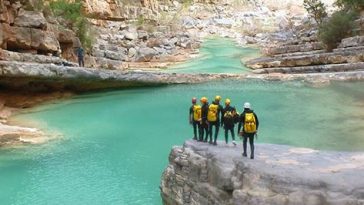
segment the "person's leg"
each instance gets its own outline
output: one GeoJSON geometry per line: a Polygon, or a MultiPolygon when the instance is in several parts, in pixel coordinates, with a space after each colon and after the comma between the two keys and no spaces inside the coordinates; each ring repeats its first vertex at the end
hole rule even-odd
{"type": "Polygon", "coordinates": [[[203,129],[205,133],[204,132],[205,136],[204,142],[207,142],[209,133],[209,126],[205,121],[203,124],[203,129]]]}
{"type": "Polygon", "coordinates": [[[203,134],[202,127],[200,123],[200,122],[197,123],[198,131],[198,138],[199,136],[198,141],[203,141],[203,134]]]}
{"type": "Polygon", "coordinates": [[[197,124],[194,120],[192,124],[193,126],[193,135],[194,133],[193,138],[195,140],[197,140],[197,124]]]}
{"type": "Polygon", "coordinates": [[[254,134],[253,134],[249,136],[249,140],[251,153],[250,158],[253,159],[254,159],[254,134]]]}
{"type": "Polygon", "coordinates": [[[209,133],[208,131],[209,139],[209,143],[212,143],[212,127],[215,125],[213,123],[209,122],[209,133]]]}
{"type": "Polygon", "coordinates": [[[235,136],[234,133],[235,135],[234,131],[234,127],[231,127],[230,130],[232,138],[232,142],[235,146],[236,144],[235,140],[235,136]]]}
{"type": "Polygon", "coordinates": [[[82,58],[82,67],[84,67],[84,58],[82,58]]]}
{"type": "Polygon", "coordinates": [[[214,145],[217,145],[217,139],[219,131],[220,124],[217,120],[217,122],[215,122],[215,132],[214,141],[214,145]]]}
{"type": "Polygon", "coordinates": [[[243,156],[246,157],[247,157],[247,136],[243,136],[243,156]]]}
{"type": "Polygon", "coordinates": [[[82,58],[78,57],[78,62],[80,68],[81,66],[81,59],[82,58]]]}
{"type": "Polygon", "coordinates": [[[225,141],[227,145],[228,143],[228,133],[229,129],[226,127],[224,127],[225,135],[225,141]]]}

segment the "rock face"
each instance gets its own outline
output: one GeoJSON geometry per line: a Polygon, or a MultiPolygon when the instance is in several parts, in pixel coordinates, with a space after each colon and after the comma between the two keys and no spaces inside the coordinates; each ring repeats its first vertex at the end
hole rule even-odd
{"type": "Polygon", "coordinates": [[[69,47],[73,47],[73,45],[67,47],[67,43],[62,42],[65,38],[60,37],[63,33],[68,39],[72,38],[72,42],[75,38],[75,33],[67,31],[63,32],[64,29],[59,29],[56,21],[48,22],[41,11],[37,11],[30,7],[33,6],[33,1],[16,1],[2,0],[0,3],[0,48],[23,53],[43,54],[50,55],[59,55],[64,48],[65,52],[69,47]],[[32,9],[34,10],[26,10],[28,9],[32,9]]]}
{"type": "MultiPolygon", "coordinates": [[[[108,88],[117,88],[153,85],[178,84],[185,83],[196,83],[225,78],[239,78],[243,76],[228,74],[184,74],[168,73],[144,71],[124,71],[116,70],[94,69],[67,66],[51,64],[25,63],[18,62],[0,61],[0,86],[4,88],[19,90],[42,91],[55,91],[59,90],[74,91],[83,91],[98,90],[108,88]]],[[[56,59],[48,59],[57,62],[61,62],[56,59]]]]}
{"type": "Polygon", "coordinates": [[[169,157],[169,164],[163,173],[160,187],[163,201],[165,205],[176,205],[189,204],[194,205],[203,204],[208,205],[212,204],[221,205],[283,205],[335,205],[364,204],[364,182],[362,178],[364,174],[364,153],[350,153],[322,152],[309,149],[275,145],[260,144],[256,145],[256,160],[241,157],[242,148],[240,144],[236,147],[224,145],[213,146],[203,143],[192,141],[186,141],[183,147],[173,147],[169,157]]]}

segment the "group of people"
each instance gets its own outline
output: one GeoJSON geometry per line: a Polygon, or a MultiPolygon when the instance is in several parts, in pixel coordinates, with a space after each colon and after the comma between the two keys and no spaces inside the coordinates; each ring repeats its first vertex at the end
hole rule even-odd
{"type": "Polygon", "coordinates": [[[214,101],[209,105],[208,100],[205,96],[200,99],[201,105],[197,103],[197,98],[193,97],[192,100],[192,105],[189,110],[189,121],[193,128],[193,139],[203,142],[207,142],[214,145],[217,145],[217,140],[220,126],[224,128],[225,134],[225,141],[228,145],[228,134],[231,133],[232,141],[233,145],[236,146],[235,135],[234,129],[236,124],[238,124],[237,134],[243,137],[243,156],[247,158],[247,142],[249,139],[251,153],[249,158],[254,159],[254,137],[258,131],[259,123],[257,115],[253,111],[249,102],[244,103],[244,110],[240,115],[237,111],[235,107],[231,106],[231,99],[225,99],[225,108],[220,104],[221,98],[220,96],[216,96],[214,101]],[[215,127],[213,136],[213,127],[215,127]]]}

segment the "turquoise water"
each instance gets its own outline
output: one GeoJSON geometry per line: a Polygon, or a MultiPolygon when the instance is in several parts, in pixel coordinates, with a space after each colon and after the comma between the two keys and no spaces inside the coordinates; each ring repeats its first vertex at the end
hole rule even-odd
{"type": "MultiPolygon", "coordinates": [[[[159,193],[160,178],[163,170],[167,166],[168,155],[172,146],[181,144],[192,136],[192,130],[188,123],[188,112],[191,97],[195,96],[199,97],[206,96],[211,99],[218,94],[224,98],[229,97],[240,112],[244,101],[250,101],[261,122],[258,143],[273,143],[329,150],[364,151],[364,82],[350,83],[335,83],[329,86],[318,88],[309,87],[300,82],[228,81],[220,81],[195,85],[180,85],[123,90],[82,95],[38,107],[14,117],[14,121],[33,122],[48,133],[56,133],[58,137],[44,145],[33,145],[22,148],[14,148],[0,149],[0,204],[28,205],[69,204],[96,204],[157,205],[161,204],[159,193]]],[[[245,70],[240,65],[240,50],[229,41],[219,39],[222,43],[221,49],[215,40],[206,42],[202,51],[203,57],[190,63],[178,71],[189,72],[213,72],[214,68],[218,72],[239,72],[245,70]],[[223,68],[226,63],[232,67],[223,68]]],[[[223,140],[222,132],[218,139],[223,140]]]]}
{"type": "Polygon", "coordinates": [[[259,50],[252,48],[245,48],[237,46],[234,41],[228,39],[220,38],[212,38],[204,41],[200,50],[200,55],[196,58],[187,63],[179,64],[171,67],[165,72],[188,73],[244,73],[250,71],[241,62],[242,58],[244,63],[248,59],[254,58],[259,56],[259,50]]]}
{"type": "MultiPolygon", "coordinates": [[[[250,101],[261,122],[258,143],[275,143],[320,149],[353,151],[364,150],[364,93],[362,89],[364,82],[352,83],[338,83],[322,88],[310,88],[299,82],[290,83],[253,81],[235,82],[222,81],[196,85],[183,85],[153,88],[135,89],[77,96],[71,99],[39,107],[17,116],[15,120],[30,121],[37,121],[39,126],[51,132],[62,133],[62,137],[43,145],[32,146],[21,149],[8,149],[0,151],[0,204],[161,204],[159,193],[159,184],[161,173],[166,166],[169,152],[172,146],[178,144],[191,137],[192,131],[187,122],[187,115],[191,97],[205,95],[210,99],[216,94],[231,98],[233,103],[240,111],[244,101],[250,101]]],[[[223,139],[221,132],[219,138],[223,139]]]]}

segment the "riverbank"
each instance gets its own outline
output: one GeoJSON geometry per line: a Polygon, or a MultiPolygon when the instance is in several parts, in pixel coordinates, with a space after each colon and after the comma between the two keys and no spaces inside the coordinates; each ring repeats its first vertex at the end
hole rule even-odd
{"type": "Polygon", "coordinates": [[[241,157],[242,149],[241,143],[236,147],[219,142],[219,146],[212,146],[208,144],[190,140],[185,142],[183,146],[174,146],[169,155],[169,164],[163,173],[160,187],[164,205],[189,204],[241,204],[254,205],[267,204],[278,205],[285,204],[289,205],[294,204],[316,205],[327,204],[360,204],[364,202],[362,191],[364,187],[363,178],[364,162],[364,154],[360,152],[334,152],[320,151],[304,148],[296,148],[288,146],[267,144],[256,144],[255,160],[241,157]]]}
{"type": "Polygon", "coordinates": [[[0,90],[0,147],[10,147],[29,144],[39,144],[47,142],[48,140],[52,138],[49,133],[45,133],[38,128],[33,127],[28,123],[26,124],[22,122],[15,121],[8,121],[12,116],[27,109],[57,100],[63,99],[71,97],[74,94],[70,92],[54,92],[44,93],[34,92],[34,93],[23,91],[0,90]]]}

